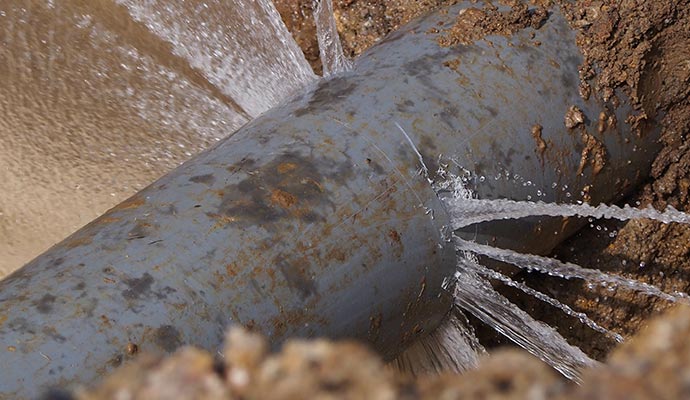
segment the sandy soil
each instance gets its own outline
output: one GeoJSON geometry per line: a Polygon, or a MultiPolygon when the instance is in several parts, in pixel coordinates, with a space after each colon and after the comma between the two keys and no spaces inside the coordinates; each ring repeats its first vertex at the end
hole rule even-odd
{"type": "MultiPolygon", "coordinates": [[[[478,368],[462,375],[448,374],[415,378],[399,375],[386,367],[376,355],[358,343],[296,340],[287,342],[281,351],[269,354],[265,339],[241,329],[231,330],[227,337],[223,361],[215,360],[209,353],[191,348],[182,348],[168,358],[141,356],[134,362],[118,370],[97,388],[79,391],[74,397],[80,400],[113,399],[151,400],[160,399],[267,399],[286,400],[309,399],[373,399],[377,400],[494,399],[675,399],[688,398],[687,367],[690,363],[690,346],[686,338],[690,332],[690,308],[684,307],[654,321],[635,339],[615,350],[607,363],[584,372],[582,385],[565,382],[550,368],[524,352],[512,350],[500,350],[483,359],[478,368]]],[[[71,394],[55,392],[51,400],[72,398],[71,394]]]]}

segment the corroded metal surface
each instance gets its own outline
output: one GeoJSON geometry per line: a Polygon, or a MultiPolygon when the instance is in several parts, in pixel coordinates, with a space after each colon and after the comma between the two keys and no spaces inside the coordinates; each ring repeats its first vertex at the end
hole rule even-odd
{"type": "MultiPolygon", "coordinates": [[[[440,163],[459,174],[462,166],[484,181],[476,187],[479,196],[524,199],[541,189],[543,200],[575,200],[584,189],[593,202],[612,198],[650,164],[654,138],[629,134],[624,123],[599,132],[596,118],[612,106],[579,97],[577,67],[581,60],[572,33],[557,12],[538,30],[527,29],[510,38],[492,36],[473,45],[442,48],[436,43],[437,30],[450,24],[462,4],[408,25],[362,56],[352,71],[309,88],[304,94],[254,120],[243,129],[114,208],[0,283],[0,396],[31,396],[47,386],[92,382],[140,351],[169,352],[186,343],[215,350],[229,324],[244,324],[268,334],[276,345],[289,336],[355,337],[367,341],[390,358],[409,342],[435,328],[450,306],[440,284],[455,269],[455,254],[444,238],[448,217],[420,168],[419,152],[433,179],[440,163]],[[566,129],[562,118],[570,106],[577,105],[588,119],[583,127],[605,145],[606,166],[595,174],[588,163],[581,172],[582,133],[566,129]],[[493,179],[505,171],[532,181],[530,186],[517,179],[493,179]],[[534,124],[541,125],[542,148],[533,135],[534,124]],[[567,184],[574,195],[568,198],[562,188],[567,184]]],[[[553,246],[560,237],[552,235],[560,220],[514,222],[508,230],[496,225],[489,233],[477,229],[478,237],[538,250],[553,246]]],[[[628,110],[623,103],[616,111],[621,122],[628,110]]]]}

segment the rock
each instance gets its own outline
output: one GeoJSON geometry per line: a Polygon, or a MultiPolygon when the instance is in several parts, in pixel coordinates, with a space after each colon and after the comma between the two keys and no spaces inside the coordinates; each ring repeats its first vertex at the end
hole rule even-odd
{"type": "Polygon", "coordinates": [[[397,392],[392,371],[386,369],[381,359],[361,345],[351,342],[341,342],[335,343],[323,340],[308,341],[297,340],[286,343],[282,352],[267,359],[258,371],[255,382],[249,393],[249,398],[282,400],[313,399],[374,399],[379,400],[398,399],[397,392]]]}
{"type": "Polygon", "coordinates": [[[461,375],[451,374],[446,374],[436,377],[426,377],[419,382],[420,399],[428,400],[437,399],[441,400],[480,399],[542,399],[551,398],[563,389],[563,381],[550,367],[523,351],[515,350],[500,350],[481,362],[479,368],[461,375]]]}
{"type": "Polygon", "coordinates": [[[162,360],[158,358],[149,356],[140,357],[134,362],[119,370],[108,378],[95,390],[81,393],[76,397],[80,400],[99,400],[108,399],[119,400],[123,399],[132,400],[161,400],[165,399],[190,400],[227,400],[232,398],[221,377],[215,370],[213,357],[208,353],[191,347],[184,347],[171,356],[162,360]]]}

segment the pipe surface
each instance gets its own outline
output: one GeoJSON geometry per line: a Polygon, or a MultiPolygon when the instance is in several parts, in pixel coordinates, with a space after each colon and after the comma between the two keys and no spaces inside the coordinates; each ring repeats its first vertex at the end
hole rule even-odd
{"type": "MultiPolygon", "coordinates": [[[[275,345],[292,336],[350,337],[368,341],[389,359],[413,340],[434,329],[452,304],[440,284],[455,270],[455,253],[447,238],[448,217],[427,178],[419,174],[421,157],[433,180],[439,164],[448,164],[451,172],[460,173],[458,165],[486,179],[475,188],[479,197],[525,199],[539,189],[544,201],[575,201],[585,186],[593,204],[616,197],[648,170],[656,145],[655,134],[632,135],[622,122],[599,133],[597,122],[601,112],[615,113],[620,122],[631,112],[624,99],[617,108],[593,96],[585,102],[578,94],[578,67],[582,60],[574,33],[556,9],[539,30],[525,29],[508,38],[500,36],[450,48],[440,47],[435,39],[451,25],[459,10],[475,4],[465,2],[410,23],[361,56],[353,70],[309,88],[301,95],[259,117],[222,142],[194,158],[57,245],[0,283],[0,397],[31,398],[47,387],[91,383],[132,357],[132,347],[147,352],[171,352],[185,343],[217,350],[229,324],[244,324],[267,334],[275,345]],[[580,173],[582,135],[564,127],[564,114],[574,104],[588,117],[582,127],[606,147],[606,166],[595,175],[590,164],[580,173]],[[517,180],[491,179],[506,170],[532,181],[531,187],[517,180]],[[540,152],[531,131],[540,123],[547,149],[540,152]],[[567,198],[561,186],[568,185],[573,196],[567,198]]],[[[480,238],[540,250],[552,247],[559,239],[560,219],[514,221],[509,228],[481,234],[480,238]]]]}

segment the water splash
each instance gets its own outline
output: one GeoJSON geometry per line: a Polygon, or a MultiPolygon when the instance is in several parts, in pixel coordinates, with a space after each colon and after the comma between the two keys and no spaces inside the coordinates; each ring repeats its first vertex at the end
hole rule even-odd
{"type": "MultiPolygon", "coordinates": [[[[610,274],[594,269],[587,269],[575,264],[545,257],[490,246],[462,239],[454,235],[453,239],[458,256],[457,283],[452,289],[456,304],[517,344],[543,360],[567,377],[577,380],[581,368],[595,363],[578,348],[570,345],[552,328],[536,320],[495,291],[488,280],[495,280],[522,291],[526,294],[559,309],[594,330],[619,342],[625,340],[622,336],[604,327],[584,314],[553,298],[478,262],[477,255],[508,263],[529,271],[536,271],[566,279],[576,278],[611,289],[621,288],[660,298],[672,302],[688,302],[688,295],[679,292],[667,293],[652,285],[632,279],[610,274]]],[[[585,204],[556,204],[526,201],[476,199],[475,194],[468,187],[470,183],[476,182],[471,172],[461,169],[466,174],[459,176],[450,174],[442,168],[437,174],[443,178],[432,185],[451,216],[451,228],[455,230],[482,222],[505,219],[514,219],[535,216],[610,218],[622,220],[646,218],[668,223],[673,222],[690,223],[690,215],[678,211],[670,207],[663,213],[652,208],[638,209],[606,205],[592,206],[585,204]]]]}
{"type": "MultiPolygon", "coordinates": [[[[567,315],[577,319],[583,324],[587,326],[593,330],[603,334],[621,344],[624,340],[623,336],[600,325],[595,321],[590,318],[584,313],[575,311],[569,306],[543,293],[532,288],[521,282],[516,281],[501,273],[478,263],[465,264],[466,269],[468,266],[472,271],[486,279],[491,279],[499,281],[506,285],[517,289],[528,295],[559,309],[567,315]]],[[[463,254],[464,257],[468,257],[468,254],[463,254]]]]}
{"type": "Polygon", "coordinates": [[[479,357],[487,352],[479,342],[465,315],[459,309],[453,309],[444,323],[422,340],[416,341],[402,353],[392,362],[392,366],[402,372],[408,373],[416,376],[447,371],[462,372],[477,366],[479,362],[479,357]]]}
{"type": "Polygon", "coordinates": [[[593,360],[578,348],[569,344],[555,329],[535,319],[494,290],[488,282],[473,272],[467,265],[473,263],[472,258],[458,257],[458,270],[453,294],[457,305],[471,313],[485,323],[529,352],[550,365],[569,379],[578,380],[580,371],[585,367],[596,366],[597,362],[593,360]]]}
{"type": "Polygon", "coordinates": [[[332,0],[316,0],[314,14],[320,57],[323,67],[323,76],[329,76],[352,69],[352,63],[344,54],[339,36],[333,11],[333,7],[332,0]]]}
{"type": "Polygon", "coordinates": [[[644,218],[667,223],[675,222],[682,223],[690,223],[690,215],[679,211],[670,206],[662,213],[650,206],[642,209],[635,209],[626,204],[623,208],[613,205],[601,204],[597,206],[592,206],[588,204],[562,204],[526,201],[518,201],[503,199],[471,199],[456,197],[446,202],[453,221],[453,229],[459,229],[474,224],[493,220],[514,219],[533,216],[574,217],[585,217],[615,219],[626,221],[632,219],[640,219],[644,218]]]}
{"type": "Polygon", "coordinates": [[[237,102],[251,117],[255,117],[282,101],[316,78],[299,47],[285,26],[272,1],[268,0],[250,0],[230,2],[222,0],[149,0],[144,2],[136,0],[116,0],[118,4],[125,6],[133,19],[143,24],[157,36],[169,43],[174,54],[184,59],[212,84],[237,102]]]}
{"type": "Polygon", "coordinates": [[[677,293],[669,294],[654,286],[640,281],[602,272],[596,269],[588,269],[572,263],[560,261],[556,259],[529,254],[524,254],[513,251],[480,244],[464,240],[456,237],[455,239],[456,249],[460,251],[467,251],[486,256],[499,261],[506,262],[529,271],[535,270],[549,275],[566,279],[578,278],[589,282],[606,285],[611,289],[620,288],[635,291],[671,302],[683,301],[688,303],[688,296],[683,293],[677,293]]]}

